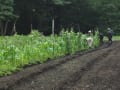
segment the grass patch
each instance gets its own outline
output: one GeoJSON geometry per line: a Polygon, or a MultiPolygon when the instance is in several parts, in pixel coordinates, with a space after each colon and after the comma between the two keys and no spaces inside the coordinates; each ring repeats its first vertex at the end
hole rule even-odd
{"type": "Polygon", "coordinates": [[[120,40],[120,36],[113,36],[113,40],[115,41],[119,41],[120,40]]]}
{"type": "MultiPolygon", "coordinates": [[[[112,40],[113,38],[113,41],[119,41],[120,40],[120,36],[113,36],[112,40]]],[[[107,41],[109,39],[106,37],[104,37],[104,40],[107,41]]]]}

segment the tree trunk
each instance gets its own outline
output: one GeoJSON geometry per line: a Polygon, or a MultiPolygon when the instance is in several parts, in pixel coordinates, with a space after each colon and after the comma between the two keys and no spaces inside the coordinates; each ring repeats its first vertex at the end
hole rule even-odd
{"type": "Polygon", "coordinates": [[[6,35],[8,24],[9,21],[6,21],[5,24],[4,31],[4,35],[6,35]]]}
{"type": "Polygon", "coordinates": [[[3,23],[0,19],[0,35],[1,35],[5,34],[3,32],[3,23]]]}
{"type": "Polygon", "coordinates": [[[16,33],[16,20],[13,25],[13,28],[11,34],[12,35],[16,33]]]}
{"type": "Polygon", "coordinates": [[[54,19],[53,17],[52,22],[52,34],[54,37],[54,31],[55,27],[54,23],[55,25],[54,19]]]}

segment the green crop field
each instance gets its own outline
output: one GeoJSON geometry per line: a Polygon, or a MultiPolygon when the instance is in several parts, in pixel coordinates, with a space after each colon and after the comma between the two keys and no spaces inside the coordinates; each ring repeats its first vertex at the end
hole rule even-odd
{"type": "MultiPolygon", "coordinates": [[[[63,56],[67,54],[73,54],[77,51],[85,50],[89,48],[86,42],[86,37],[88,36],[81,33],[75,33],[71,31],[70,32],[66,31],[67,32],[61,32],[60,35],[50,36],[45,36],[40,34],[36,31],[34,31],[29,35],[25,36],[21,35],[7,36],[1,36],[0,39],[0,75],[1,76],[7,75],[18,70],[22,69],[22,67],[26,65],[39,63],[43,63],[49,59],[47,58],[51,59],[55,58],[59,56],[63,56]]],[[[98,46],[99,42],[97,35],[97,34],[92,38],[94,39],[93,46],[94,47],[98,46]]]]}

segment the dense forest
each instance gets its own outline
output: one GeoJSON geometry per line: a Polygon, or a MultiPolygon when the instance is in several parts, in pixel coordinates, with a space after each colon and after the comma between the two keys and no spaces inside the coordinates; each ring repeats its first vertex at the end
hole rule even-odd
{"type": "Polygon", "coordinates": [[[11,35],[15,33],[16,32],[19,34],[28,34],[34,29],[38,30],[46,35],[48,35],[52,33],[52,22],[54,19],[55,25],[55,33],[59,33],[62,28],[69,28],[73,27],[76,32],[79,31],[80,31],[84,33],[88,31],[89,29],[94,30],[97,28],[102,32],[105,32],[107,28],[107,27],[111,27],[114,30],[115,34],[120,34],[119,27],[120,29],[120,20],[119,22],[120,14],[120,3],[119,5],[120,0],[0,0],[0,35],[11,35]]]}

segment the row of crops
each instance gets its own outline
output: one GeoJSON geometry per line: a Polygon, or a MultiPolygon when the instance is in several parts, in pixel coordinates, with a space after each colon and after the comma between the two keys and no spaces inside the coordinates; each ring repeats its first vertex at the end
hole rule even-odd
{"type": "MultiPolygon", "coordinates": [[[[73,31],[67,32],[69,31],[64,32],[63,30],[60,34],[61,35],[49,36],[45,37],[45,36],[40,34],[36,31],[34,31],[29,35],[25,36],[23,35],[5,36],[1,36],[0,39],[0,76],[11,74],[13,72],[17,70],[20,70],[23,66],[31,64],[39,63],[43,63],[48,60],[49,57],[52,61],[52,58],[57,58],[55,57],[63,56],[67,54],[73,54],[77,51],[85,50],[89,48],[87,44],[86,39],[87,35],[85,35],[81,33],[74,33],[73,31]]],[[[98,46],[99,42],[97,35],[97,34],[93,36],[94,41],[93,46],[94,47],[98,46]]]]}

